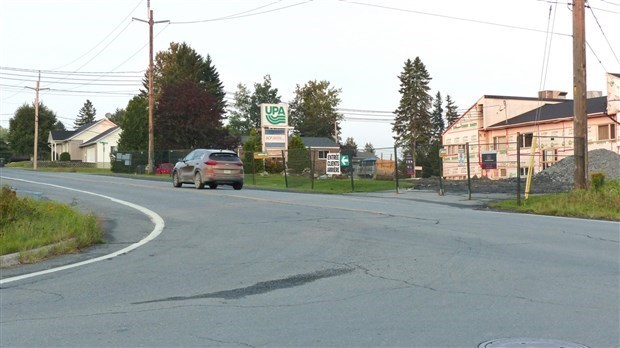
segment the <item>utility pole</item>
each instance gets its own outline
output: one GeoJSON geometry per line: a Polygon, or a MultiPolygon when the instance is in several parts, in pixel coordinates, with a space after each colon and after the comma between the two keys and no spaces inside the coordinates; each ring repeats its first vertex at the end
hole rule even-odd
{"type": "Polygon", "coordinates": [[[148,89],[148,129],[149,133],[148,142],[148,163],[146,169],[147,174],[154,174],[154,137],[153,114],[154,101],[153,88],[153,25],[157,23],[169,23],[169,20],[157,21],[153,21],[153,10],[150,9],[150,0],[147,0],[147,9],[148,21],[136,18],[131,19],[146,23],[149,25],[149,50],[148,89]]]}
{"type": "Polygon", "coordinates": [[[588,162],[587,155],[587,103],[586,79],[585,30],[585,0],[573,0],[573,67],[574,97],[574,154],[575,164],[574,177],[575,187],[581,189],[587,188],[587,166],[588,162]]]}
{"type": "MultiPolygon", "coordinates": [[[[38,151],[38,129],[39,119],[38,115],[39,111],[39,102],[40,80],[40,69],[39,71],[38,78],[36,84],[36,88],[26,87],[27,88],[36,90],[34,108],[35,106],[34,139],[34,143],[33,164],[33,169],[37,171],[38,151]]],[[[48,87],[44,89],[49,89],[48,87]]]]}

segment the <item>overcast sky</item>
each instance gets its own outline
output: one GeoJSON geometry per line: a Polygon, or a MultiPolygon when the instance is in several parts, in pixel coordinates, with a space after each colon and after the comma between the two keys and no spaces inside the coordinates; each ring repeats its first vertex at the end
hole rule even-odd
{"type": "MultiPolygon", "coordinates": [[[[240,82],[250,87],[268,74],[285,102],[292,100],[295,87],[311,80],[326,80],[341,91],[341,105],[346,119],[342,123],[342,138],[353,137],[361,148],[369,141],[377,148],[393,146],[391,127],[386,113],[396,110],[400,99],[398,77],[406,60],[420,57],[432,78],[430,85],[433,93],[449,94],[462,111],[484,95],[536,97],[538,89],[565,90],[572,99],[572,13],[567,1],[513,0],[311,0],[151,0],[155,21],[168,20],[172,23],[155,24],[154,52],[166,50],[171,42],[186,42],[203,56],[210,55],[230,98],[240,82]]],[[[8,128],[10,119],[18,107],[34,101],[35,91],[24,87],[36,87],[36,70],[42,70],[41,89],[40,99],[70,129],[86,99],[90,99],[97,110],[97,118],[124,106],[140,87],[141,77],[148,65],[148,25],[131,18],[147,19],[147,0],[1,0],[0,8],[0,126],[8,128]],[[71,76],[51,71],[74,72],[71,76]]],[[[590,0],[586,15],[587,62],[588,90],[605,91],[605,72],[620,73],[620,0],[590,0]]]]}

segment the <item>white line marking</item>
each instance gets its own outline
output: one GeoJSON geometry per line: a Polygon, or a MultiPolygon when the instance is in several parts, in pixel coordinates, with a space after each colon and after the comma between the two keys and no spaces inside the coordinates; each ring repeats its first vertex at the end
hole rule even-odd
{"type": "Polygon", "coordinates": [[[155,226],[151,233],[143,239],[125,248],[110,254],[102,256],[92,259],[47,270],[17,276],[0,280],[0,285],[16,281],[38,276],[60,271],[77,267],[105,260],[108,260],[131,251],[151,241],[161,234],[165,225],[164,220],[156,213],[144,207],[132,203],[96,193],[71,188],[53,184],[36,182],[32,181],[2,176],[6,179],[53,187],[92,195],[110,200],[116,203],[122,204],[135,209],[143,213],[149,217],[155,226]]]}

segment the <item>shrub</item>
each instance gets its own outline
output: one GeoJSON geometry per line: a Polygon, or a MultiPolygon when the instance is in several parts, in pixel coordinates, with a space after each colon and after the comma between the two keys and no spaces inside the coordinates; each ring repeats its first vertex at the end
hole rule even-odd
{"type": "Polygon", "coordinates": [[[71,159],[71,157],[69,153],[68,152],[64,152],[60,154],[59,159],[61,161],[70,161],[71,159]]]}
{"type": "Polygon", "coordinates": [[[605,175],[602,173],[592,173],[591,176],[592,187],[593,187],[595,191],[598,191],[604,186],[605,182],[605,175]]]}

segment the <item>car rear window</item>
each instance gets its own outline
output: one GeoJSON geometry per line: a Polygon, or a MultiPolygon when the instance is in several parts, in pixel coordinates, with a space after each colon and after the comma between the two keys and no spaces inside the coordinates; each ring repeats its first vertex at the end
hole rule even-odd
{"type": "Polygon", "coordinates": [[[229,153],[214,153],[209,156],[210,160],[211,159],[219,161],[239,161],[239,159],[235,154],[229,153]]]}

